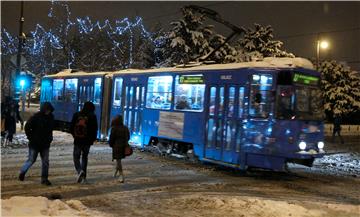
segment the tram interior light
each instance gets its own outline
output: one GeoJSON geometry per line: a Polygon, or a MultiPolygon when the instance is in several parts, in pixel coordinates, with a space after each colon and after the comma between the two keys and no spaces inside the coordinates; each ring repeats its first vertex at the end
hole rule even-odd
{"type": "Polygon", "coordinates": [[[260,76],[258,75],[253,75],[253,80],[255,81],[259,81],[260,80],[260,76]]]}

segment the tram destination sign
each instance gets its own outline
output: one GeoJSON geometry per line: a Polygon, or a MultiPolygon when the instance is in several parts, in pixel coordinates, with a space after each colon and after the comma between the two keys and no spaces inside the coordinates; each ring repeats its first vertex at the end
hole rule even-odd
{"type": "Polygon", "coordinates": [[[179,80],[179,84],[204,84],[204,80],[202,75],[180,75],[179,80]]]}
{"type": "Polygon", "coordinates": [[[293,78],[293,82],[297,84],[308,85],[316,85],[314,86],[318,85],[319,79],[318,77],[312,76],[296,73],[295,73],[293,78]]]}

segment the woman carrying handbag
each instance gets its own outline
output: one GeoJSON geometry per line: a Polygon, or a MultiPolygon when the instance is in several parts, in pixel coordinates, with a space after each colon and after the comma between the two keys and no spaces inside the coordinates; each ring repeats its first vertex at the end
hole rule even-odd
{"type": "Polygon", "coordinates": [[[121,159],[125,158],[128,154],[126,149],[131,148],[128,144],[130,137],[129,129],[123,124],[123,119],[121,115],[118,115],[112,120],[111,125],[111,131],[109,139],[109,144],[113,151],[112,152],[112,160],[116,159],[116,165],[115,169],[114,178],[117,178],[118,174],[119,176],[119,180],[122,184],[124,181],[124,176],[122,168],[121,159]]]}

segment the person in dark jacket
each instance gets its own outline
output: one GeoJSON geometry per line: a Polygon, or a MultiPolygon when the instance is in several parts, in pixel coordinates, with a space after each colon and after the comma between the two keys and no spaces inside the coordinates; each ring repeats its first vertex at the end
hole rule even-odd
{"type": "Polygon", "coordinates": [[[77,183],[86,182],[88,156],[90,148],[93,144],[97,137],[97,133],[98,127],[97,118],[95,114],[95,105],[91,102],[85,102],[83,108],[80,112],[76,112],[73,116],[70,127],[70,131],[73,136],[74,140],[73,160],[76,171],[78,175],[77,179],[77,183]],[[80,156],[82,159],[80,164],[80,156]]]}
{"type": "Polygon", "coordinates": [[[114,176],[115,178],[117,177],[117,173],[119,173],[119,178],[120,182],[124,182],[124,176],[122,168],[121,159],[125,158],[125,148],[128,144],[130,137],[129,129],[123,124],[123,119],[121,115],[117,115],[112,121],[111,126],[111,131],[109,140],[109,144],[113,151],[112,154],[112,160],[116,159],[116,164],[114,176]]]}
{"type": "Polygon", "coordinates": [[[19,178],[20,181],[24,181],[26,173],[34,163],[39,153],[42,161],[41,184],[47,185],[51,185],[51,183],[48,179],[49,163],[49,153],[50,145],[53,139],[53,134],[54,118],[52,113],[54,109],[50,102],[45,102],[40,106],[40,111],[34,114],[26,123],[25,128],[25,132],[27,137],[29,141],[29,151],[28,160],[25,162],[20,171],[19,178]]]}
{"type": "Polygon", "coordinates": [[[340,133],[341,133],[341,125],[342,119],[341,121],[341,116],[337,115],[334,118],[333,129],[332,138],[332,142],[336,141],[335,140],[335,135],[337,134],[339,137],[342,145],[343,143],[344,145],[344,141],[340,133]]]}
{"type": "Polygon", "coordinates": [[[23,126],[23,121],[19,113],[19,106],[16,100],[13,100],[13,98],[8,96],[8,98],[7,96],[5,102],[2,106],[2,115],[1,113],[2,118],[5,122],[5,130],[7,133],[7,138],[9,142],[12,142],[13,138],[13,136],[16,132],[16,123],[20,121],[23,126]]]}

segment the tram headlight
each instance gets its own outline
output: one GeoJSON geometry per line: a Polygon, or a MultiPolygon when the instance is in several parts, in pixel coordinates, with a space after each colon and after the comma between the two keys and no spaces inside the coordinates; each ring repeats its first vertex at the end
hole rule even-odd
{"type": "Polygon", "coordinates": [[[302,141],[299,143],[299,149],[301,150],[305,150],[307,145],[306,146],[306,142],[302,141]]]}
{"type": "Polygon", "coordinates": [[[323,149],[324,147],[324,142],[320,141],[317,143],[317,146],[319,149],[323,149]]]}

